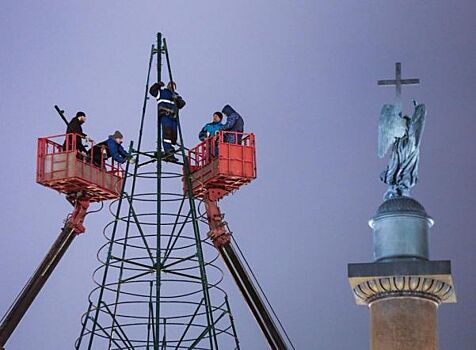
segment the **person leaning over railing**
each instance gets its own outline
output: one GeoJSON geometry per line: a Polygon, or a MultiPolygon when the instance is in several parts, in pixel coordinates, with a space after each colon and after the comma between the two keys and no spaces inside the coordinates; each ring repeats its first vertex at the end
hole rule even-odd
{"type": "Polygon", "coordinates": [[[107,159],[111,158],[117,162],[121,164],[125,163],[127,160],[131,163],[135,163],[135,158],[123,148],[122,144],[123,142],[123,136],[120,131],[116,130],[113,135],[109,135],[108,139],[95,145],[92,150],[93,158],[93,164],[99,167],[103,167],[107,159]]]}

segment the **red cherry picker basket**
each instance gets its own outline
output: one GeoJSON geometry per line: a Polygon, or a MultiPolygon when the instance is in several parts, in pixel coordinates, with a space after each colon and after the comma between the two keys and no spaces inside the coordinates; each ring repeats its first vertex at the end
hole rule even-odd
{"type": "Polygon", "coordinates": [[[83,224],[90,202],[98,202],[118,198],[121,194],[123,184],[124,172],[115,161],[105,162],[103,150],[96,148],[99,156],[94,157],[93,150],[93,142],[89,152],[80,152],[78,143],[83,141],[83,137],[76,134],[63,134],[38,139],[37,162],[37,170],[36,179],[38,183],[65,195],[69,202],[74,206],[74,210],[68,217],[62,229],[60,234],[35,272],[5,315],[0,324],[0,350],[3,350],[5,344],[63,256],[76,236],[85,231],[83,224]]]}
{"type": "Polygon", "coordinates": [[[90,142],[90,152],[81,152],[78,143],[85,139],[77,134],[62,134],[38,139],[37,166],[37,182],[42,185],[53,189],[61,193],[66,194],[66,198],[74,205],[75,209],[69,221],[70,226],[74,226],[76,233],[82,233],[85,229],[82,224],[87,208],[91,202],[98,202],[118,198],[121,191],[124,174],[118,163],[114,161],[106,162],[104,158],[104,152],[98,150],[99,157],[94,158],[93,151],[94,144],[90,142]]]}

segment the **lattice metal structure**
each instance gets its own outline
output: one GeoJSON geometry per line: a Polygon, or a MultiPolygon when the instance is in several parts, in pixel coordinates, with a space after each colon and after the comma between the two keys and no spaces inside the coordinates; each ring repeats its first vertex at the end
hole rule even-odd
{"type": "Polygon", "coordinates": [[[148,104],[155,104],[155,100],[148,101],[148,90],[155,59],[157,68],[157,81],[161,81],[162,58],[165,58],[169,81],[173,81],[166,41],[159,32],[156,45],[151,48],[143,107],[137,144],[129,146],[138,154],[136,164],[127,164],[121,197],[109,206],[114,219],[103,229],[107,242],[99,249],[98,256],[100,264],[93,277],[96,286],[89,296],[89,308],[82,318],[80,334],[75,344],[75,349],[155,349],[239,349],[239,344],[226,294],[219,286],[224,275],[215,263],[219,256],[207,238],[205,225],[206,218],[197,212],[197,204],[192,195],[189,166],[186,157],[180,121],[178,115],[178,164],[162,162],[160,121],[158,115],[147,111],[148,104]],[[152,127],[156,130],[154,140],[147,140],[145,136],[152,127]],[[147,148],[149,142],[154,148],[147,148]]]}

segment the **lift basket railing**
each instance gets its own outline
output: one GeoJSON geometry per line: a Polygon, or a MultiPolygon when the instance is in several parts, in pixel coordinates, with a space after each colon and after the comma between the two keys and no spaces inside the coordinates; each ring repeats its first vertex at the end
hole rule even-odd
{"type": "Polygon", "coordinates": [[[216,135],[205,140],[192,149],[188,151],[187,157],[190,169],[193,195],[197,198],[204,198],[210,190],[219,190],[219,194],[215,198],[220,199],[236,190],[255,179],[257,174],[256,169],[256,158],[255,135],[251,133],[221,131],[216,135]]]}
{"type": "Polygon", "coordinates": [[[188,151],[188,158],[190,167],[192,171],[210,164],[214,159],[229,160],[241,160],[245,161],[245,157],[242,157],[242,152],[247,149],[255,153],[255,135],[252,133],[248,133],[228,131],[219,131],[216,135],[206,139],[196,146],[188,151]]]}
{"type": "Polygon", "coordinates": [[[91,201],[99,201],[116,198],[119,196],[122,183],[124,176],[124,172],[121,168],[119,163],[113,160],[107,161],[105,159],[103,149],[99,147],[94,147],[94,143],[80,134],[70,133],[38,138],[37,167],[37,182],[43,185],[54,189],[60,192],[68,194],[81,191],[87,194],[91,197],[91,201]],[[82,151],[79,142],[89,143],[90,148],[86,152],[82,151]]]}

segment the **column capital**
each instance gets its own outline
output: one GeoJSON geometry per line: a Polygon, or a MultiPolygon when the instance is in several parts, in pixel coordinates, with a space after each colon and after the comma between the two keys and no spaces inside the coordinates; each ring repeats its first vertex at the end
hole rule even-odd
{"type": "Polygon", "coordinates": [[[383,298],[398,297],[416,297],[429,299],[437,303],[456,303],[456,297],[451,274],[451,265],[450,261],[403,261],[399,262],[379,263],[348,264],[348,274],[349,280],[354,296],[356,303],[360,305],[367,305],[375,301],[383,298]]]}

